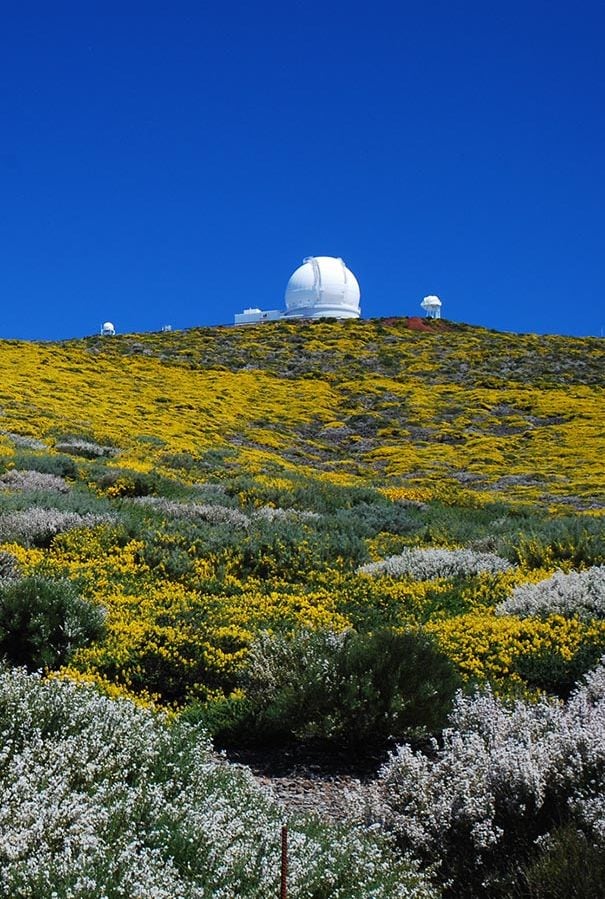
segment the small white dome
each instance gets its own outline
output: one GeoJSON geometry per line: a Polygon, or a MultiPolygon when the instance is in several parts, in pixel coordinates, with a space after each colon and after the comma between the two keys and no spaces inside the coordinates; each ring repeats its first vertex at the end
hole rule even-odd
{"type": "Polygon", "coordinates": [[[101,334],[105,336],[111,336],[115,335],[115,328],[112,322],[107,321],[102,324],[101,334]]]}
{"type": "Polygon", "coordinates": [[[441,311],[442,303],[438,296],[434,295],[427,295],[420,304],[425,311],[428,318],[438,319],[441,318],[441,311]]]}
{"type": "Polygon", "coordinates": [[[426,309],[430,308],[441,307],[442,303],[438,296],[434,295],[428,295],[422,300],[421,306],[426,309]]]}
{"type": "Polygon", "coordinates": [[[317,318],[321,317],[348,318],[358,318],[360,314],[360,289],[356,278],[340,258],[322,256],[312,257],[305,259],[300,267],[294,272],[289,281],[285,293],[286,317],[317,318]]]}

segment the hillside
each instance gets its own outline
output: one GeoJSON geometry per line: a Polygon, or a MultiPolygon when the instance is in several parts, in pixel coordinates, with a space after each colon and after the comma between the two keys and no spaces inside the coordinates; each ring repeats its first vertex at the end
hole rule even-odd
{"type": "MultiPolygon", "coordinates": [[[[285,759],[302,747],[313,759],[340,758],[357,774],[405,740],[375,785],[346,798],[358,822],[338,835],[316,819],[293,822],[299,854],[292,896],[311,899],[402,896],[548,896],[553,892],[523,892],[526,883],[550,883],[553,852],[572,879],[593,871],[600,891],[605,870],[601,789],[605,768],[603,668],[577,687],[605,653],[605,345],[602,340],[498,333],[442,321],[392,319],[372,321],[286,323],[39,343],[0,341],[0,653],[8,664],[42,672],[44,680],[0,667],[0,725],[6,745],[34,755],[31,803],[47,789],[47,768],[61,772],[64,801],[85,802],[92,842],[103,832],[95,870],[72,882],[73,845],[65,843],[64,806],[48,799],[53,828],[36,869],[0,849],[0,895],[51,895],[265,896],[276,889],[273,835],[282,814],[257,794],[250,778],[213,756],[206,734],[231,753],[261,752],[285,759]],[[127,862],[108,873],[103,866],[120,831],[127,862]],[[215,827],[215,806],[230,824],[198,846],[201,834],[215,827]],[[51,866],[59,847],[64,854],[64,873],[51,866]],[[115,797],[131,790],[132,806],[121,808],[115,797]],[[574,832],[573,859],[560,849],[574,832]],[[90,715],[115,722],[98,731],[90,715]],[[233,859],[221,864],[227,842],[233,859]]],[[[19,763],[11,761],[3,775],[9,795],[7,833],[24,814],[19,763]]],[[[22,818],[34,857],[36,827],[22,818]]]]}
{"type": "Polygon", "coordinates": [[[277,323],[243,329],[219,328],[71,341],[57,345],[4,342],[0,350],[0,370],[4,429],[55,441],[65,435],[85,437],[120,448],[120,466],[177,473],[181,477],[248,472],[253,476],[308,475],[333,483],[418,488],[441,493],[462,488],[477,493],[581,509],[600,507],[605,488],[602,460],[605,449],[605,432],[602,421],[605,349],[602,340],[497,333],[449,323],[404,319],[334,323],[277,323]]]}

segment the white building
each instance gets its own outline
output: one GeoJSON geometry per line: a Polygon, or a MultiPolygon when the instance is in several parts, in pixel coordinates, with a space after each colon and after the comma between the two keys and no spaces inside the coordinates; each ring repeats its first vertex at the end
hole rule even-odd
{"type": "Polygon", "coordinates": [[[441,318],[441,311],[442,303],[438,296],[432,295],[427,295],[420,304],[425,311],[428,318],[441,318]]]}
{"type": "Polygon", "coordinates": [[[322,256],[318,257],[306,257],[301,266],[294,272],[289,281],[285,292],[286,318],[310,318],[333,317],[339,319],[360,318],[360,288],[355,276],[347,267],[342,259],[322,256]]]}
{"type": "Polygon", "coordinates": [[[285,312],[278,310],[263,311],[256,308],[245,309],[243,313],[235,315],[235,324],[244,324],[285,319],[314,319],[326,317],[340,319],[360,318],[360,289],[356,278],[340,258],[321,256],[304,258],[302,265],[292,274],[285,291],[285,312]]]}
{"type": "Polygon", "coordinates": [[[101,328],[101,332],[100,332],[102,336],[114,336],[116,332],[115,328],[113,323],[109,321],[103,323],[101,328]]]}
{"type": "Polygon", "coordinates": [[[276,320],[283,317],[283,313],[279,310],[273,310],[263,311],[258,308],[250,308],[244,309],[243,313],[235,314],[234,319],[234,324],[249,324],[276,320]]]}

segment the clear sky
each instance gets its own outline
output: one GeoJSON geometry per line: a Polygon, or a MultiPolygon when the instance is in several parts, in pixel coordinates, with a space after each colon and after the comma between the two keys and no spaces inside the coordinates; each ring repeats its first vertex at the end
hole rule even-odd
{"type": "Polygon", "coordinates": [[[422,314],[419,304],[425,294],[439,294],[446,318],[509,331],[600,335],[605,326],[604,272],[605,226],[605,7],[602,2],[438,0],[196,2],[192,0],[25,0],[20,4],[0,3],[0,336],[51,339],[95,333],[107,318],[122,332],[228,323],[245,305],[280,309],[288,277],[306,255],[341,255],[361,282],[363,317],[422,314]]]}

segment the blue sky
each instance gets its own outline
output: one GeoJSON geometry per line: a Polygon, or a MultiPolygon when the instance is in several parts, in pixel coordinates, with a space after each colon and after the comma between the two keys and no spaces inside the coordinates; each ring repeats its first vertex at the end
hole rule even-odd
{"type": "Polygon", "coordinates": [[[599,335],[604,327],[605,65],[602,49],[605,9],[599,2],[384,2],[218,2],[103,0],[32,2],[2,4],[0,23],[0,336],[51,339],[94,333],[107,318],[122,332],[226,323],[245,306],[281,307],[288,277],[307,254],[342,256],[361,282],[363,317],[419,314],[423,295],[437,292],[447,318],[510,331],[599,335]]]}

